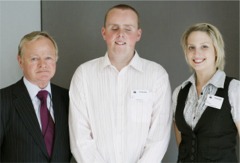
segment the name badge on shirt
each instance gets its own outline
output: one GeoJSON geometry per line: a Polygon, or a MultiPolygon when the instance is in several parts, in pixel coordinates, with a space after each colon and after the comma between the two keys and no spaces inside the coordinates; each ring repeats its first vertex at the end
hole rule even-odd
{"type": "Polygon", "coordinates": [[[132,90],[131,93],[131,97],[132,99],[141,100],[148,100],[149,98],[150,92],[147,90],[132,90]]]}
{"type": "Polygon", "coordinates": [[[224,98],[217,96],[208,94],[207,99],[205,103],[205,105],[219,109],[221,109],[221,108],[224,98]]]}

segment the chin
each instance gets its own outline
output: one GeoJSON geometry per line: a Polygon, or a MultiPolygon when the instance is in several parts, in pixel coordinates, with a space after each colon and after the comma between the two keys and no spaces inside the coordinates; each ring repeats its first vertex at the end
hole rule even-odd
{"type": "Polygon", "coordinates": [[[39,78],[39,81],[45,82],[49,82],[51,80],[52,76],[43,76],[39,78]]]}

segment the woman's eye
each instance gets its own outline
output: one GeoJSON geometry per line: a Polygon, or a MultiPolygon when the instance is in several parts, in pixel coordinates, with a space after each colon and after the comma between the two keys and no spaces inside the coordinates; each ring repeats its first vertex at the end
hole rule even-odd
{"type": "Polygon", "coordinates": [[[203,45],[202,48],[205,49],[209,47],[207,45],[203,45]]]}
{"type": "Polygon", "coordinates": [[[194,47],[193,46],[189,46],[188,49],[189,50],[194,50],[194,47]]]}

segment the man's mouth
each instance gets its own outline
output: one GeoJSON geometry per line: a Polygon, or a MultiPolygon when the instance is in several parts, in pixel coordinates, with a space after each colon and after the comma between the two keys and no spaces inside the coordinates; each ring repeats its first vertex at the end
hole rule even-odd
{"type": "Polygon", "coordinates": [[[116,40],[115,44],[120,45],[125,45],[126,43],[127,42],[117,41],[116,40]]]}

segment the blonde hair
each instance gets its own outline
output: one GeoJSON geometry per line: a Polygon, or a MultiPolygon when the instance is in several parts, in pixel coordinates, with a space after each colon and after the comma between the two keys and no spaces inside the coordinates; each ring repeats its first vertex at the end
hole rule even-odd
{"type": "Polygon", "coordinates": [[[220,70],[224,70],[225,63],[225,59],[224,42],[222,36],[219,30],[214,26],[208,23],[198,23],[191,26],[183,33],[181,40],[181,44],[185,55],[185,59],[188,60],[186,59],[187,45],[187,41],[190,34],[195,31],[199,31],[204,32],[212,39],[216,54],[217,57],[216,62],[216,68],[220,70]]]}
{"type": "Polygon", "coordinates": [[[46,32],[40,31],[33,31],[33,32],[26,34],[21,40],[18,47],[18,54],[21,58],[22,57],[24,53],[23,51],[23,47],[25,43],[36,40],[43,37],[48,38],[53,44],[55,48],[57,58],[58,60],[58,48],[57,44],[53,38],[46,32]]]}

